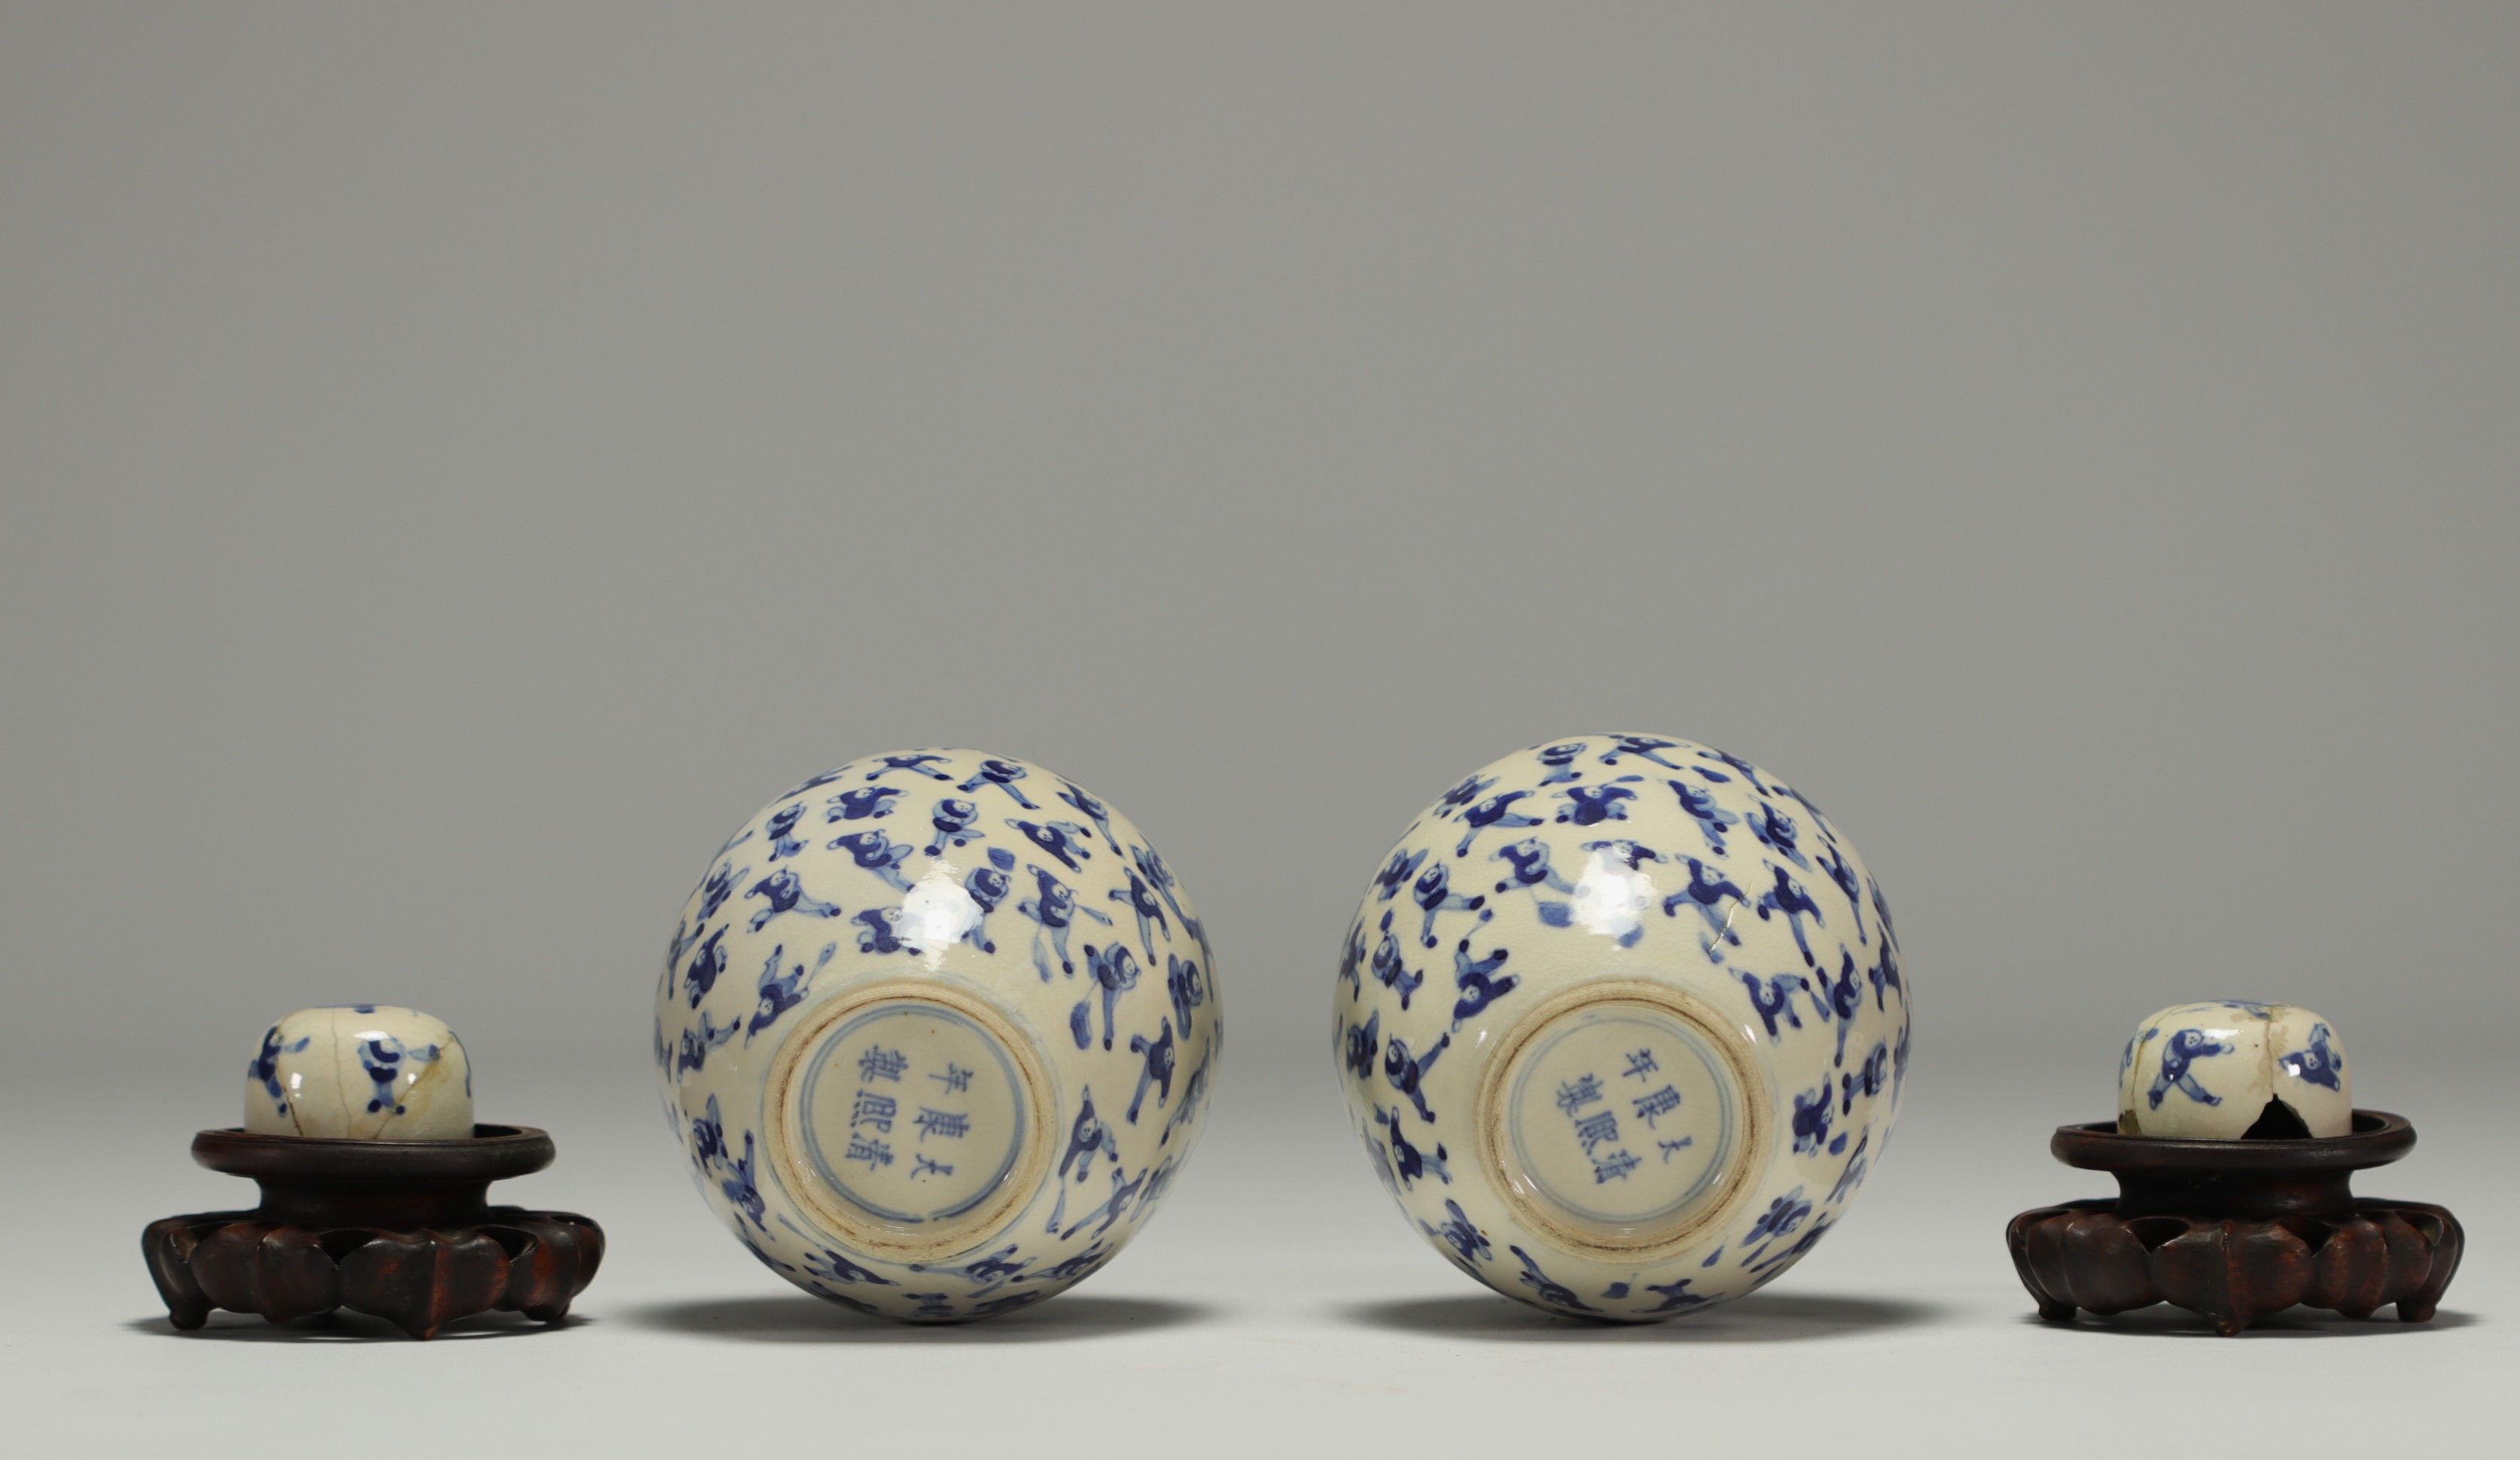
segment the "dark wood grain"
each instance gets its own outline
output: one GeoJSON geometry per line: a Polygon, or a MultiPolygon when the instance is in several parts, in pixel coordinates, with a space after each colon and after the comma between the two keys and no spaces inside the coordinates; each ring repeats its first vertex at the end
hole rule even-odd
{"type": "Polygon", "coordinates": [[[256,1314],[280,1324],[345,1308],[383,1317],[414,1338],[426,1340],[456,1319],[490,1310],[517,1310],[537,1321],[556,1323],[592,1280],[605,1253],[601,1227],[581,1214],[489,1206],[485,1194],[492,1180],[541,1169],[555,1157],[548,1135],[527,1127],[478,1126],[469,1141],[379,1142],[255,1135],[234,1130],[202,1131],[193,1152],[203,1166],[257,1180],[263,1200],[256,1209],[173,1216],[149,1224],[142,1236],[143,1255],[175,1328],[200,1329],[213,1307],[256,1314]]]}
{"type": "Polygon", "coordinates": [[[2114,1173],[2122,1189],[2118,1199],[2080,1201],[2024,1212],[2011,1219],[2005,1237],[2019,1276],[2045,1318],[2068,1322],[2080,1310],[2105,1316],[2164,1301],[2199,1314],[2228,1337],[2275,1312],[2306,1303],[2360,1319],[2393,1303],[2402,1322],[2427,1322],[2455,1272],[2463,1250],[2463,1231],[2449,1210],[2429,1204],[2357,1199],[2351,1192],[2352,1173],[2398,1160],[2415,1143],[2411,1124],[2388,1113],[2357,1112],[2352,1133],[2332,1138],[2226,1141],[2179,1140],[2122,1134],[2111,1123],[2059,1127],[2050,1151],[2070,1165],[2114,1173]]]}

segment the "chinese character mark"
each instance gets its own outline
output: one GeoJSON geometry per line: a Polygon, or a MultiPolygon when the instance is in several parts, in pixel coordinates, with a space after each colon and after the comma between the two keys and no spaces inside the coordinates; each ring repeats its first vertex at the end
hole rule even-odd
{"type": "Polygon", "coordinates": [[[1631,1100],[1637,1117],[1645,1119],[1649,1127],[1654,1126],[1659,1116],[1679,1110],[1683,1098],[1673,1085],[1667,1085],[1645,1096],[1635,1097],[1631,1100]]]}
{"type": "Polygon", "coordinates": [[[1622,1075],[1644,1079],[1652,1072],[1657,1072],[1659,1068],[1649,1048],[1633,1052],[1628,1058],[1628,1065],[1622,1075]]]}
{"type": "Polygon", "coordinates": [[[1590,1157],[1597,1146],[1619,1139],[1615,1115],[1607,1111],[1577,1119],[1574,1132],[1583,1145],[1586,1155],[1590,1157]]]}
{"type": "Polygon", "coordinates": [[[863,1091],[856,1092],[850,1124],[854,1126],[862,1124],[874,1126],[878,1131],[888,1133],[898,1105],[893,1097],[863,1091]]]}
{"type": "Polygon", "coordinates": [[[1587,1104],[1604,1099],[1598,1074],[1587,1073],[1576,1080],[1561,1084],[1556,1096],[1556,1103],[1563,1113],[1572,1116],[1587,1104]]]}
{"type": "Polygon", "coordinates": [[[948,1093],[960,1093],[968,1091],[974,1072],[949,1062],[946,1072],[939,1074],[932,1073],[927,1077],[944,1085],[948,1093]]]}
{"type": "Polygon", "coordinates": [[[915,1121],[921,1132],[920,1138],[922,1142],[929,1135],[945,1138],[961,1139],[968,1134],[968,1118],[967,1114],[942,1112],[922,1106],[915,1121]]]}
{"type": "Polygon", "coordinates": [[[1624,1180],[1641,1162],[1639,1158],[1622,1148],[1594,1163],[1597,1184],[1601,1184],[1615,1178],[1624,1180]]]}
{"type": "Polygon", "coordinates": [[[878,1078],[898,1082],[908,1066],[908,1058],[901,1052],[877,1045],[871,1046],[859,1062],[862,1083],[868,1083],[878,1078]]]}

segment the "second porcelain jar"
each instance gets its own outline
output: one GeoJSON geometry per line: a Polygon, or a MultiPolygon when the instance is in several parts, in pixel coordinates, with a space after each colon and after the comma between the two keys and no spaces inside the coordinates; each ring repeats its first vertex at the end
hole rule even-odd
{"type": "Polygon", "coordinates": [[[1883,1147],[1900,1100],[1909,1057],[1907,988],[1887,907],[1855,849],[1809,799],[1758,766],[1685,740],[1595,733],[1510,754],[1468,776],[1420,814],[1375,876],[1347,937],[1334,993],[1333,1040],[1353,1119],[1382,1180],[1414,1224],[1455,1264],[1497,1291],[1556,1312],[1616,1319],[1657,1319],[1754,1291],[1800,1258],[1837,1219],[1883,1147]]]}
{"type": "Polygon", "coordinates": [[[1221,1009],[1202,927],[1164,860],[1130,822],[1081,788],[1034,764],[969,751],[912,751],[849,763],[777,798],[722,846],[678,923],[657,995],[654,1050],[668,1111],[705,1201],[758,1258],[792,1283],[843,1306],[922,1322],[999,1314],[1060,1292],[1106,1262],[1145,1220],[1174,1178],[1200,1129],[1221,1038],[1221,1009]]]}

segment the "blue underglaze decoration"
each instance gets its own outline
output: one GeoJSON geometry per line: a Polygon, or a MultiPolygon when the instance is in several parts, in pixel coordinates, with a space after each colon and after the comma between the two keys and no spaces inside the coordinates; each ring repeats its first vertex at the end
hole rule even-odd
{"type": "Polygon", "coordinates": [[[1623,735],[1614,738],[1614,744],[1600,755],[1599,762],[1606,766],[1616,766],[1623,755],[1635,755],[1666,769],[1677,771],[1683,769],[1655,753],[1661,750],[1679,748],[1678,742],[1650,737],[1623,735]]]}
{"type": "Polygon", "coordinates": [[[991,758],[982,760],[979,770],[958,788],[967,795],[976,792],[984,784],[998,786],[1026,810],[1039,810],[1038,805],[1026,798],[1017,783],[1027,777],[1023,766],[1003,760],[991,758]]]}
{"type": "Polygon", "coordinates": [[[859,928],[856,937],[859,953],[884,955],[906,952],[916,954],[922,951],[897,935],[904,910],[897,906],[866,908],[849,920],[859,928]]]}
{"type": "Polygon", "coordinates": [[[1870,940],[1865,925],[1862,894],[1852,863],[1842,851],[1833,846],[1824,846],[1815,853],[1816,859],[1846,899],[1852,912],[1859,944],[1869,946],[1870,940]],[[1837,855],[1832,859],[1831,851],[1836,849],[1837,855]]]}
{"type": "Polygon", "coordinates": [[[1877,959],[1867,971],[1867,978],[1872,988],[1876,1009],[1886,1010],[1888,990],[1899,990],[1904,1008],[1904,991],[1896,949],[1885,939],[1878,951],[1877,959]]]}
{"type": "Polygon", "coordinates": [[[1677,796],[1681,808],[1693,819],[1712,855],[1722,857],[1729,853],[1723,831],[1728,827],[1737,825],[1740,818],[1734,813],[1722,807],[1712,790],[1677,780],[1664,782],[1677,796]]]}
{"type": "Polygon", "coordinates": [[[1815,1154],[1830,1143],[1834,1102],[1832,1090],[1825,1077],[1819,1089],[1811,1093],[1795,1092],[1792,1097],[1793,1109],[1791,1123],[1794,1151],[1798,1154],[1815,1154]]]}
{"type": "Polygon", "coordinates": [[[1084,826],[1069,821],[1053,821],[1043,825],[1017,818],[1007,818],[1005,824],[1018,832],[1035,846],[1058,862],[1071,874],[1083,872],[1082,862],[1091,860],[1093,854],[1088,844],[1091,834],[1084,826]]]}
{"type": "Polygon", "coordinates": [[[982,834],[971,831],[979,814],[976,802],[959,798],[949,797],[938,799],[930,809],[930,822],[935,834],[923,852],[930,857],[938,856],[950,847],[958,848],[982,839],[982,834]]]}
{"type": "Polygon", "coordinates": [[[1187,911],[1177,896],[1177,881],[1162,857],[1151,847],[1137,845],[1131,848],[1131,855],[1145,881],[1162,897],[1177,923],[1193,941],[1199,944],[1202,961],[1213,967],[1213,956],[1208,950],[1202,923],[1187,911]]]}
{"type": "Polygon", "coordinates": [[[275,1025],[267,1029],[258,1052],[248,1066],[248,1076],[260,1083],[279,1114],[287,1115],[291,1108],[286,1089],[279,1075],[278,1063],[281,1055],[302,1053],[311,1044],[311,1036],[304,1036],[285,1044],[281,1041],[279,1026],[275,1025]]]}
{"type": "Polygon", "coordinates": [[[1159,1144],[1168,1144],[1173,1133],[1192,1118],[1206,1097],[1209,1064],[1203,1063],[1192,1071],[1185,1083],[1183,1094],[1171,1117],[1167,1121],[1159,1144]]]}
{"type": "Polygon", "coordinates": [[[1390,1146],[1393,1171],[1402,1187],[1408,1187],[1431,1174],[1447,1185],[1452,1181],[1447,1164],[1449,1153],[1439,1141],[1430,1157],[1407,1139],[1400,1115],[1396,1109],[1387,1112],[1378,1107],[1374,1110],[1374,1119],[1384,1130],[1390,1146]]]}
{"type": "Polygon", "coordinates": [[[900,869],[916,849],[910,845],[893,843],[881,829],[871,829],[834,838],[826,844],[828,849],[846,851],[856,866],[873,874],[896,891],[908,891],[913,885],[900,869]]]}
{"type": "Polygon", "coordinates": [[[1417,876],[1418,867],[1429,854],[1422,849],[1408,855],[1395,851],[1385,866],[1373,879],[1377,901],[1388,901],[1417,876]]]}
{"type": "Polygon", "coordinates": [[[1166,985],[1183,1037],[1188,1040],[1193,1034],[1193,1011],[1206,1001],[1206,988],[1198,963],[1168,952],[1165,956],[1167,967],[1166,985]]]}
{"type": "Polygon", "coordinates": [[[1429,1236],[1439,1239],[1450,1247],[1457,1264],[1475,1275],[1475,1264],[1492,1259],[1492,1250],[1486,1237],[1478,1231],[1456,1201],[1448,1199],[1444,1202],[1446,1220],[1438,1226],[1421,1222],[1418,1225],[1429,1236]]]}
{"type": "Polygon", "coordinates": [[[1363,922],[1361,917],[1351,923],[1342,950],[1336,977],[1338,981],[1350,986],[1352,998],[1362,998],[1362,970],[1365,965],[1366,955],[1363,922]]]}
{"type": "Polygon", "coordinates": [[[725,1163],[725,1173],[720,1182],[721,1193],[742,1215],[766,1234],[767,1229],[762,1222],[765,1205],[754,1178],[754,1134],[748,1130],[743,1133],[743,1155],[741,1159],[725,1163]]]}
{"type": "Polygon", "coordinates": [[[1738,947],[1740,938],[1731,928],[1732,910],[1748,901],[1740,888],[1696,857],[1685,858],[1690,879],[1688,885],[1665,898],[1660,907],[1665,916],[1676,916],[1682,907],[1693,908],[1704,926],[1707,942],[1703,946],[1713,960],[1720,963],[1724,955],[1714,946],[1716,942],[1738,947]]]}
{"type": "Polygon", "coordinates": [[[1393,913],[1386,911],[1379,925],[1381,936],[1372,956],[1371,967],[1375,981],[1397,992],[1403,1012],[1408,1009],[1410,996],[1423,983],[1423,975],[1410,971],[1405,964],[1401,942],[1392,929],[1393,913]]]}
{"type": "Polygon", "coordinates": [[[1505,844],[1490,855],[1490,860],[1504,860],[1509,864],[1508,879],[1495,883],[1494,890],[1501,893],[1515,888],[1534,889],[1544,886],[1560,893],[1571,894],[1576,889],[1553,869],[1547,844],[1535,837],[1505,844]]]}
{"type": "Polygon", "coordinates": [[[1833,1205],[1842,1202],[1860,1186],[1868,1169],[1868,1150],[1871,1137],[1868,1129],[1848,1155],[1845,1164],[1824,1202],[1833,1205]]]}
{"type": "Polygon", "coordinates": [[[1440,818],[1450,819],[1453,814],[1473,803],[1496,784],[1495,778],[1483,778],[1475,774],[1464,779],[1438,798],[1433,812],[1440,818]]]}
{"type": "Polygon", "coordinates": [[[1122,849],[1122,843],[1114,834],[1107,806],[1082,789],[1061,778],[1057,798],[1084,815],[1100,833],[1104,843],[1116,851],[1122,849]]]}
{"type": "Polygon", "coordinates": [[[1364,1026],[1348,1025],[1345,1029],[1343,1063],[1350,1074],[1361,1082],[1371,1078],[1379,1050],[1379,1030],[1380,1015],[1377,1011],[1370,1015],[1364,1026]]]}
{"type": "Polygon", "coordinates": [[[1168,1018],[1160,1021],[1160,1036],[1151,1042],[1143,1034],[1132,1034],[1130,1042],[1131,1052],[1142,1057],[1145,1063],[1126,1118],[1131,1123],[1137,1123],[1143,1102],[1150,1083],[1158,1087],[1158,1110],[1169,1101],[1176,1059],[1176,1046],[1173,1027],[1168,1018]]]}
{"type": "Polygon", "coordinates": [[[1859,1096],[1868,1099],[1876,1098],[1887,1092],[1889,1084],[1888,1069],[1890,1053],[1887,1043],[1877,1041],[1858,1072],[1841,1076],[1841,1115],[1851,1115],[1855,1099],[1859,1096]]]}
{"type": "Polygon", "coordinates": [[[716,1027],[710,1014],[702,1013],[698,1027],[681,1031],[674,1072],[677,1080],[689,1073],[703,1069],[708,1051],[728,1044],[742,1027],[742,1021],[737,1021],[722,1027],[716,1027]]]}
{"type": "Polygon", "coordinates": [[[1012,887],[1004,869],[993,864],[976,867],[966,875],[963,887],[979,913],[962,938],[984,952],[995,953],[997,944],[987,936],[986,920],[996,910],[1012,887]]]}
{"type": "Polygon", "coordinates": [[[1072,1121],[1067,1145],[1058,1168],[1058,1173],[1062,1182],[1070,1177],[1072,1164],[1074,1177],[1081,1179],[1089,1174],[1095,1156],[1099,1153],[1108,1154],[1116,1164],[1118,1158],[1116,1137],[1097,1116],[1090,1087],[1081,1092],[1079,1111],[1072,1121]]]}
{"type": "Polygon", "coordinates": [[[1662,1296],[1663,1300],[1644,1311],[1648,1313],[1662,1313],[1678,1311],[1710,1301],[1710,1298],[1687,1292],[1694,1279],[1684,1277],[1667,1284],[1646,1284],[1644,1290],[1662,1296]]]}
{"type": "MultiPolygon", "coordinates": [[[[1626,820],[1625,802],[1636,799],[1636,793],[1622,785],[1603,785],[1590,786],[1572,785],[1557,793],[1566,803],[1554,815],[1554,821],[1580,827],[1596,825],[1608,820],[1626,820]]],[[[1631,776],[1618,778],[1623,781],[1633,781],[1641,778],[1631,776]]]]}
{"type": "Polygon", "coordinates": [[[1163,930],[1167,943],[1171,934],[1166,926],[1163,905],[1142,876],[1134,870],[1126,870],[1127,888],[1109,890],[1106,896],[1127,906],[1136,917],[1142,945],[1146,950],[1149,967],[1156,958],[1153,934],[1157,930],[1163,930]]]}
{"type": "MultiPolygon", "coordinates": [[[[803,1265],[805,1270],[820,1281],[847,1285],[863,1284],[889,1287],[900,1285],[855,1262],[845,1255],[827,1247],[807,1256],[803,1265]]],[[[767,1255],[755,1249],[756,1255],[769,1261],[767,1255]]]]}
{"type": "Polygon", "coordinates": [[[1477,910],[1485,904],[1485,894],[1464,898],[1451,892],[1449,870],[1443,862],[1436,862],[1418,877],[1413,888],[1413,895],[1422,914],[1421,940],[1423,947],[1432,948],[1439,944],[1434,930],[1437,916],[1443,912],[1477,910]]]}
{"type": "Polygon", "coordinates": [[[1778,1020],[1799,1030],[1803,1025],[1793,1006],[1793,994],[1808,991],[1808,979],[1796,974],[1777,975],[1763,980],[1759,976],[1736,971],[1735,975],[1748,992],[1754,1013],[1759,1017],[1770,1040],[1774,1042],[1781,1040],[1778,1020]]]}
{"type": "Polygon", "coordinates": [[[1851,951],[1843,951],[1840,971],[1834,979],[1823,973],[1815,975],[1809,991],[1817,1014],[1824,1023],[1833,1024],[1837,1042],[1832,1064],[1844,1065],[1846,1040],[1863,1003],[1863,983],[1856,969],[1851,951]]]}
{"type": "Polygon", "coordinates": [[[1515,791],[1497,795],[1478,804],[1465,809],[1460,819],[1465,830],[1455,850],[1456,858],[1466,857],[1479,834],[1491,828],[1524,828],[1543,824],[1543,819],[1522,814],[1512,809],[1513,803],[1536,793],[1528,791],[1515,791]]]}
{"type": "Polygon", "coordinates": [[[722,925],[710,932],[694,952],[682,975],[690,1008],[697,1009],[713,987],[727,966],[727,956],[721,942],[729,929],[722,925]]]}
{"type": "Polygon", "coordinates": [[[2222,1104],[2221,1099],[2209,1091],[2197,1080],[2190,1068],[2194,1061],[2230,1052],[2235,1046],[2216,1040],[2199,1028],[2182,1028],[2170,1035],[2165,1042],[2157,1073],[2147,1095],[2150,1107],[2158,1110],[2169,1091],[2174,1088],[2194,1102],[2210,1106],[2222,1104]]]}
{"type": "Polygon", "coordinates": [[[1600,1310],[1585,1302],[1571,1290],[1550,1278],[1531,1255],[1518,1246],[1511,1246],[1508,1249],[1519,1259],[1523,1269],[1519,1279],[1522,1285],[1533,1290],[1539,1301],[1548,1305],[1585,1313],[1597,1313],[1600,1310]]]}
{"type": "Polygon", "coordinates": [[[749,873],[751,868],[735,869],[730,861],[721,864],[704,879],[699,889],[700,904],[696,925],[706,923],[733,894],[735,884],[749,873]]]}
{"type": "Polygon", "coordinates": [[[814,976],[832,959],[837,949],[837,943],[827,943],[821,951],[811,972],[800,961],[783,974],[781,967],[785,953],[784,943],[774,946],[757,981],[758,1007],[746,1024],[744,1041],[747,1045],[759,1034],[773,1026],[782,1016],[801,1003],[814,976]]]}
{"type": "Polygon", "coordinates": [[[1774,913],[1781,913],[1787,918],[1806,966],[1814,962],[1809,940],[1801,920],[1807,916],[1817,925],[1825,926],[1825,921],[1819,906],[1801,886],[1780,867],[1769,864],[1775,882],[1770,890],[1762,894],[1757,903],[1757,914],[1764,922],[1774,913]]]}
{"type": "Polygon", "coordinates": [[[1143,1169],[1136,1178],[1124,1179],[1124,1174],[1115,1157],[1110,1168],[1111,1193],[1102,1205],[1088,1211],[1060,1233],[1062,1239],[1071,1238],[1089,1223],[1101,1218],[1100,1224],[1095,1227],[1093,1235],[1099,1238],[1125,1214],[1151,1173],[1143,1169]]]}
{"type": "Polygon", "coordinates": [[[1746,1270],[1773,1276],[1810,1251],[1834,1224],[1830,1219],[1824,1217],[1815,1221],[1799,1238],[1784,1248],[1771,1252],[1764,1257],[1746,1264],[1746,1270]]]}
{"type": "Polygon", "coordinates": [[[1433,1067],[1452,1040],[1448,1032],[1421,1058],[1413,1058],[1406,1042],[1396,1032],[1386,1041],[1382,1071],[1391,1087],[1410,1100],[1421,1118],[1431,1123],[1435,1118],[1422,1094],[1421,1086],[1425,1072],[1433,1067]]]}
{"type": "Polygon", "coordinates": [[[1770,803],[1763,801],[1747,822],[1753,835],[1761,844],[1798,867],[1808,870],[1810,863],[1798,847],[1798,829],[1793,819],[1770,803]]]}
{"type": "Polygon", "coordinates": [[[1468,939],[1464,938],[1455,951],[1455,980],[1459,995],[1452,1011],[1453,1027],[1458,1028],[1464,1021],[1475,1017],[1518,986],[1519,979],[1514,975],[1496,976],[1509,955],[1507,949],[1495,949],[1484,959],[1472,960],[1468,939]]]}
{"type": "Polygon", "coordinates": [[[807,808],[801,801],[781,808],[770,817],[764,830],[771,845],[769,860],[775,862],[802,851],[808,844],[793,838],[791,834],[807,808]]]}
{"type": "Polygon", "coordinates": [[[1538,753],[1538,757],[1549,774],[1541,778],[1539,784],[1544,787],[1580,781],[1585,773],[1574,765],[1588,748],[1587,742],[1576,741],[1556,744],[1545,748],[1538,753]]]}
{"type": "Polygon", "coordinates": [[[2295,1078],[2335,1091],[2341,1090],[2341,1060],[2331,1048],[2332,1031],[2324,1022],[2315,1023],[2306,1049],[2283,1057],[2279,1063],[2295,1078]]]}
{"type": "Polygon", "coordinates": [[[415,1047],[406,1046],[400,1039],[387,1035],[362,1040],[356,1049],[363,1072],[371,1083],[373,1094],[366,1107],[367,1114],[388,1112],[395,1116],[406,1114],[405,1107],[399,1103],[396,1088],[405,1064],[433,1064],[441,1055],[440,1047],[433,1044],[415,1047]]]}
{"type": "Polygon", "coordinates": [[[1140,978],[1140,968],[1134,955],[1125,944],[1114,943],[1099,950],[1092,943],[1085,946],[1091,978],[1100,988],[1103,1027],[1102,1047],[1107,1050],[1113,1048],[1116,1027],[1115,1006],[1122,995],[1137,985],[1140,978]]]}
{"type": "Polygon", "coordinates": [[[1109,927],[1113,920],[1098,910],[1078,903],[1071,888],[1052,872],[1036,864],[1026,862],[1024,870],[1034,878],[1034,896],[1018,900],[1017,911],[1034,923],[1034,962],[1043,982],[1052,980],[1050,952],[1055,952],[1060,972],[1071,977],[1075,971],[1067,939],[1075,916],[1080,913],[1109,927]]]}
{"type": "Polygon", "coordinates": [[[748,924],[749,931],[758,933],[777,917],[789,914],[830,919],[841,916],[843,910],[839,905],[819,900],[807,894],[797,875],[791,869],[782,869],[755,884],[744,892],[744,899],[763,898],[766,905],[753,915],[748,924]]]}
{"type": "Polygon", "coordinates": [[[891,815],[893,800],[902,794],[899,788],[880,785],[868,785],[842,792],[826,798],[825,825],[882,818],[891,815]]]}

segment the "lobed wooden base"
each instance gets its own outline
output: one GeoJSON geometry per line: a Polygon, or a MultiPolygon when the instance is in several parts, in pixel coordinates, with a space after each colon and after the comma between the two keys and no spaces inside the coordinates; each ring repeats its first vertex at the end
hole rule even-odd
{"type": "Polygon", "coordinates": [[[151,1223],[142,1234],[143,1254],[175,1328],[199,1329],[212,1308],[260,1314],[271,1322],[290,1322],[344,1307],[385,1318],[414,1338],[428,1340],[454,1319],[491,1310],[516,1310],[541,1322],[556,1322],[593,1279],[605,1251],[601,1227],[579,1214],[486,1205],[490,1181],[542,1168],[554,1158],[550,1137],[532,1128],[484,1125],[469,1141],[373,1142],[202,1131],[193,1144],[196,1160],[212,1168],[257,1179],[264,1199],[255,1210],[180,1214],[151,1223]]]}
{"type": "Polygon", "coordinates": [[[2110,1124],[2060,1127],[2050,1151],[2069,1164],[2117,1173],[2122,1196],[2027,1210],[2011,1219],[2005,1235],[2018,1274],[2046,1319],[2070,1322],[2078,1309],[2104,1316],[2164,1301],[2199,1314],[2226,1337],[2296,1304],[2325,1307],[2359,1319],[2392,1303],[2405,1323],[2431,1319],[2464,1250],[2462,1228],[2448,1209],[2425,1204],[2353,1198],[2351,1171],[2395,1161],[2413,1145],[2413,1128],[2396,1115],[2358,1111],[2354,1132],[2342,1137],[2270,1141],[2171,1140],[2119,1134],[2110,1124]]]}

